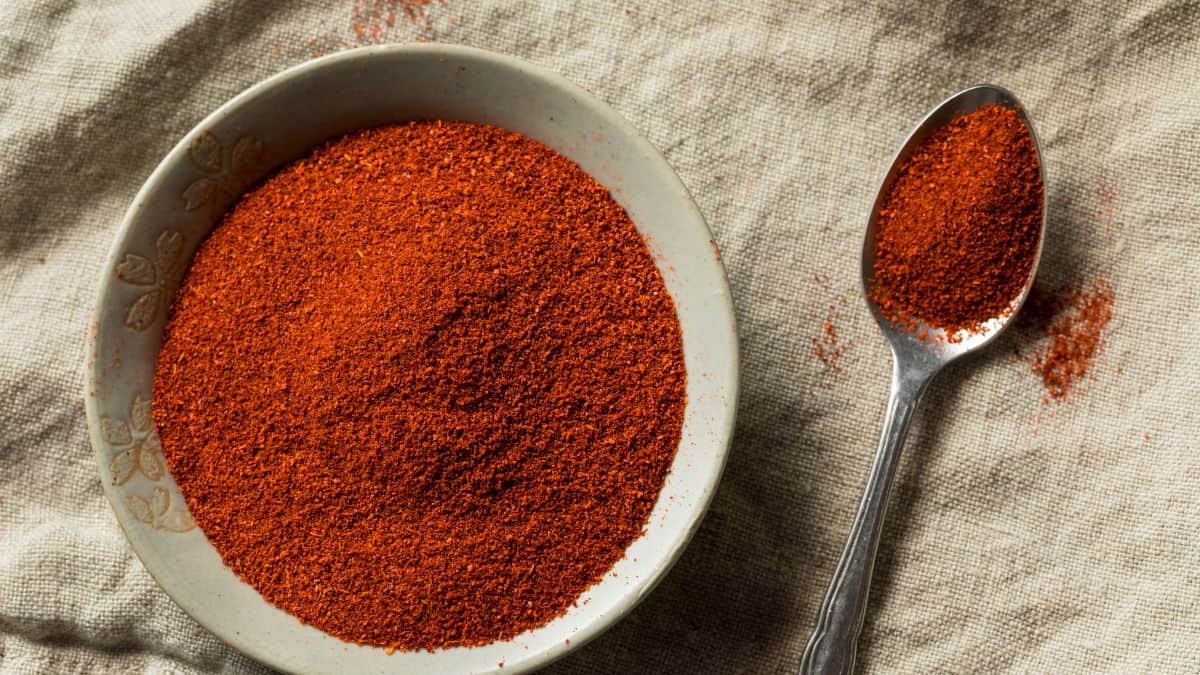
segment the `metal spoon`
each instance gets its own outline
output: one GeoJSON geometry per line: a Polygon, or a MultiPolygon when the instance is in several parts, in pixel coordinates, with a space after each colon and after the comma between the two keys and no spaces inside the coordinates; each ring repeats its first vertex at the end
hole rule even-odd
{"type": "MultiPolygon", "coordinates": [[[[874,244],[879,209],[905,161],[926,138],[953,119],[987,105],[1001,103],[1016,110],[1032,135],[1040,168],[1043,164],[1031,123],[1016,97],[1005,89],[987,84],[964,90],[942,102],[919,123],[901,147],[883,181],[871,212],[861,254],[861,279],[868,306],[891,346],[894,365],[891,388],[881,439],[868,481],[845,547],[823,601],[814,630],[801,661],[801,674],[848,674],[853,672],[858,639],[863,625],[873,567],[894,475],[911,418],[929,382],[946,364],[991,342],[1012,320],[1032,287],[1045,230],[1045,198],[1043,194],[1041,233],[1034,262],[1024,288],[1007,315],[989,320],[982,332],[960,336],[962,340],[951,342],[934,337],[946,337],[944,331],[921,325],[916,332],[890,323],[871,299],[868,290],[874,267],[874,244]],[[922,329],[928,332],[925,341],[917,338],[922,329]]],[[[1045,186],[1044,168],[1040,176],[1045,186]]]]}

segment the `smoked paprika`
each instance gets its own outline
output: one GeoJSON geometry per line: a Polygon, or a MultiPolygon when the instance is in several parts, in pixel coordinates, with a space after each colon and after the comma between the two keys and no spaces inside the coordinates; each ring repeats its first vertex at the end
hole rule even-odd
{"type": "Polygon", "coordinates": [[[1007,315],[1023,289],[1036,260],[1042,222],[1043,190],[1037,152],[1031,134],[1016,111],[1003,105],[989,105],[957,118],[928,137],[904,163],[883,202],[878,217],[871,296],[888,319],[913,328],[921,321],[952,336],[959,331],[978,332],[989,319],[1007,315]]]}
{"type": "Polygon", "coordinates": [[[608,191],[568,159],[519,134],[468,123],[417,122],[360,131],[326,143],[244,196],[200,247],[174,301],[157,365],[153,405],[166,459],[196,521],[228,566],[273,604],[341,639],[408,650],[488,643],[541,625],[566,611],[589,586],[601,579],[644,529],[680,441],[686,382],[680,328],[672,300],[641,236],[608,191]]]}

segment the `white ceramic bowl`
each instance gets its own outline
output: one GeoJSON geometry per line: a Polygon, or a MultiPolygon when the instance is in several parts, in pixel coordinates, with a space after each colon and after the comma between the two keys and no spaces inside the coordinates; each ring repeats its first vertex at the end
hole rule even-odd
{"type": "Polygon", "coordinates": [[[322,673],[464,673],[517,672],[541,666],[590,640],[631,609],[666,573],[701,520],[722,472],[733,426],[738,380],[737,340],[729,287],[709,230],[682,183],[661,156],[633,128],[599,100],[548,70],[501,55],[462,47],[427,44],[356,49],[305,63],[250,88],[208,116],[169,153],[143,186],[123,220],[107,263],[89,336],[88,427],[104,489],[134,550],[163,589],[188,613],[223,640],[257,660],[287,671],[322,673]],[[194,250],[242,189],[328,137],[366,127],[412,119],[451,119],[492,124],[524,134],[570,158],[612,191],[648,242],[676,305],[683,330],[688,399],[681,445],[647,527],[605,579],[585,592],[585,601],[550,623],[504,642],[432,652],[397,652],[342,642],[270,605],[228,569],[193,521],[164,463],[149,411],[154,364],[170,299],[194,250]]]}

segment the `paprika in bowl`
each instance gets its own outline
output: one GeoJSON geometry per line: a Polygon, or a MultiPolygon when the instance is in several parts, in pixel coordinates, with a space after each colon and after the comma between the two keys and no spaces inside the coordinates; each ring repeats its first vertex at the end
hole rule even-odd
{"type": "MultiPolygon", "coordinates": [[[[728,285],[704,220],[666,161],[608,107],[550,72],[500,55],[461,47],[422,45],[366,48],[319,59],[271,78],[222,106],[182,140],[150,177],[125,217],[106,270],[89,342],[88,426],[105,491],[126,534],[145,566],[177,603],[223,640],[265,663],[291,672],[518,672],[544,664],[589,640],[625,613],[664,575],[697,525],[720,477],[732,429],[737,383],[737,345],[728,285]],[[404,299],[430,298],[430,316],[453,319],[491,303],[509,312],[493,330],[538,330],[538,302],[525,307],[504,292],[469,305],[444,297],[472,279],[472,262],[487,260],[496,283],[481,277],[473,292],[527,288],[530,267],[496,265],[496,251],[534,242],[542,254],[553,249],[514,222],[497,245],[477,246],[462,232],[417,231],[429,246],[402,243],[395,251],[357,247],[351,236],[316,249],[302,227],[254,230],[247,209],[279,215],[307,198],[331,207],[340,181],[371,176],[364,186],[389,204],[402,202],[382,184],[405,176],[371,173],[382,152],[401,167],[407,152],[441,151],[447,164],[408,171],[505,181],[507,171],[491,176],[508,152],[531,158],[553,188],[527,215],[538,226],[539,208],[573,215],[577,227],[604,231],[596,253],[565,251],[581,260],[604,297],[624,298],[622,287],[638,289],[636,317],[592,294],[596,307],[549,326],[552,331],[598,316],[623,316],[631,337],[612,354],[646,351],[665,375],[665,389],[631,386],[623,410],[641,412],[628,428],[671,429],[671,381],[686,389],[674,432],[643,439],[647,449],[666,439],[674,448],[587,476],[627,486],[626,502],[646,505],[604,553],[600,574],[582,564],[597,551],[579,546],[580,565],[551,557],[555,570],[521,569],[519,577],[501,564],[506,538],[549,533],[567,512],[516,513],[510,531],[467,531],[434,519],[384,524],[367,519],[346,530],[299,496],[281,511],[276,500],[314,485],[336,494],[340,518],[361,518],[379,504],[362,504],[363,485],[376,477],[352,470],[390,429],[374,428],[359,404],[356,374],[318,370],[325,356],[383,345],[403,372],[442,367],[410,356],[392,335],[339,334],[334,328],[376,316],[362,289],[390,283],[404,299]],[[271,293],[304,287],[307,270],[347,285],[344,305],[314,306],[312,296],[297,298],[291,318],[331,315],[331,331],[294,340],[296,363],[308,368],[303,380],[276,377],[265,360],[261,380],[231,378],[223,368],[195,368],[196,361],[245,367],[263,331],[289,329],[278,317],[236,313],[198,353],[179,337],[220,319],[207,305],[246,309],[261,297],[244,283],[276,284],[271,293]],[[495,582],[476,586],[471,610],[490,615],[475,622],[443,612],[466,587],[434,578],[428,588],[447,596],[429,604],[390,602],[416,589],[400,563],[392,580],[381,575],[350,604],[327,603],[355,580],[343,572],[404,535],[434,556],[465,550],[458,539],[476,542],[479,560],[447,556],[447,574],[495,582]],[[258,521],[265,513],[277,519],[280,531],[322,531],[296,555],[328,567],[331,576],[297,576],[291,560],[242,554],[270,531],[258,521]],[[279,435],[280,425],[303,429],[307,413],[288,388],[328,382],[327,407],[311,416],[315,434],[345,432],[327,453],[297,459],[303,437],[279,435]],[[248,428],[211,416],[234,400],[252,400],[261,410],[277,404],[278,416],[248,428]],[[670,469],[645,491],[627,477],[659,462],[670,469]],[[190,512],[204,488],[218,489],[227,508],[190,512]],[[423,629],[381,637],[374,624],[405,624],[423,629]],[[528,597],[523,594],[565,579],[580,584],[528,597]],[[686,378],[671,365],[672,343],[679,347],[686,378]],[[220,464],[227,457],[267,458],[268,462],[220,464]],[[240,195],[279,170],[226,216],[240,195]],[[334,532],[363,532],[362,540],[338,540],[334,532]],[[489,578],[477,568],[497,565],[503,572],[489,578]],[[354,445],[355,419],[362,419],[361,444],[354,445]],[[539,599],[566,598],[561,610],[539,599]],[[454,162],[454,148],[474,148],[454,162]],[[462,255],[463,280],[452,272],[462,255]]],[[[448,379],[437,391],[474,415],[478,392],[453,379],[468,371],[449,361],[474,363],[488,373],[511,360],[501,348],[480,353],[448,350],[448,379]]],[[[605,505],[563,472],[564,483],[526,486],[606,518],[596,524],[617,531],[605,505]]],[[[438,417],[415,420],[401,441],[450,446],[473,429],[454,428],[455,439],[438,439],[438,417]]],[[[487,340],[439,320],[425,326],[429,343],[486,345],[487,340]]],[[[375,493],[402,506],[423,496],[414,486],[430,477],[418,472],[375,493]]],[[[472,490],[523,475],[479,476],[464,471],[472,490]]],[[[560,444],[587,459],[600,451],[576,440],[560,444]]],[[[497,382],[539,392],[536,381],[524,377],[497,382]]],[[[417,517],[444,507],[440,498],[418,504],[417,517]]],[[[589,404],[552,391],[563,407],[589,404]]],[[[353,219],[343,207],[320,217],[353,219]]],[[[404,211],[406,221],[421,224],[420,213],[404,211]]],[[[602,362],[592,375],[612,377],[602,362]]]]}

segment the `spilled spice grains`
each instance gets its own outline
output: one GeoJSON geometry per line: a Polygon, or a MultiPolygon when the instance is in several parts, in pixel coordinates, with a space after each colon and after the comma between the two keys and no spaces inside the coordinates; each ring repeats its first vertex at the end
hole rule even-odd
{"type": "Polygon", "coordinates": [[[1106,279],[1097,279],[1088,289],[1066,288],[1050,294],[1036,286],[1023,309],[1022,323],[1033,326],[1043,344],[1029,353],[1016,352],[1028,362],[1039,377],[1046,391],[1045,401],[1065,399],[1084,380],[1090,375],[1101,350],[1104,333],[1112,317],[1114,294],[1111,284],[1106,279]]]}
{"type": "MultiPolygon", "coordinates": [[[[347,3],[349,15],[345,33],[326,32],[322,35],[305,40],[306,51],[313,58],[352,47],[375,45],[399,41],[427,41],[435,38],[434,19],[429,10],[434,0],[356,0],[347,3]]],[[[455,23],[455,17],[448,17],[446,21],[450,24],[455,23]]],[[[445,6],[444,0],[438,0],[438,6],[445,6]]]]}
{"type": "MultiPolygon", "coordinates": [[[[812,348],[811,353],[822,363],[827,380],[821,386],[829,386],[828,378],[837,377],[843,372],[841,360],[846,350],[852,343],[840,337],[836,323],[842,317],[838,307],[845,307],[848,302],[845,295],[837,295],[837,302],[829,302],[823,316],[814,312],[810,313],[810,318],[820,322],[818,333],[810,338],[812,348]]],[[[814,274],[813,281],[828,293],[832,294],[827,274],[814,274]]]]}
{"type": "Polygon", "coordinates": [[[352,25],[357,45],[379,44],[385,41],[387,31],[395,26],[398,18],[403,18],[412,24],[419,24],[422,29],[418,39],[424,38],[432,29],[432,22],[425,12],[433,0],[356,0],[352,9],[352,25]]]}
{"type": "Polygon", "coordinates": [[[832,323],[837,316],[836,309],[831,305],[831,313],[822,323],[822,334],[811,338],[814,354],[826,367],[828,372],[835,374],[841,373],[840,359],[844,351],[844,345],[839,342],[836,326],[832,323]]]}
{"type": "Polygon", "coordinates": [[[175,299],[157,364],[153,403],[165,456],[198,524],[229,566],[274,605],[339,638],[407,651],[504,640],[555,618],[604,575],[642,532],[680,441],[686,386],[680,327],[660,274],[628,216],[603,187],[566,158],[516,133],[467,123],[419,122],[367,130],[329,141],[243,197],[200,247],[175,299]]]}
{"type": "Polygon", "coordinates": [[[949,333],[979,331],[988,320],[1006,315],[1023,289],[1036,260],[1042,220],[1043,189],[1036,148],[1028,128],[1014,109],[992,104],[960,117],[933,133],[907,159],[883,201],[878,215],[871,297],[885,315],[898,324],[915,328],[920,321],[949,333]]]}

